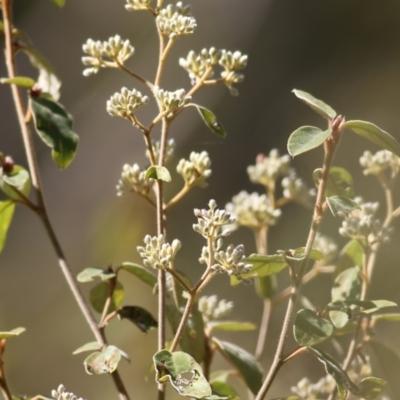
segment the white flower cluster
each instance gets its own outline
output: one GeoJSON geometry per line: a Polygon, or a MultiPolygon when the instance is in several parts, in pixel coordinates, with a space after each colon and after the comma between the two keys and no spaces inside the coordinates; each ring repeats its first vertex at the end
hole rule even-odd
{"type": "Polygon", "coordinates": [[[141,10],[145,10],[149,9],[152,0],[126,0],[127,1],[127,5],[126,3],[125,7],[128,11],[141,10]]]}
{"type": "Polygon", "coordinates": [[[363,155],[360,159],[360,164],[364,169],[363,171],[364,175],[378,175],[382,173],[386,170],[391,169],[393,178],[400,170],[400,158],[391,152],[386,150],[382,150],[373,154],[369,151],[365,151],[363,155]]]}
{"type": "Polygon", "coordinates": [[[200,153],[192,152],[190,153],[189,160],[181,159],[177,166],[177,171],[183,178],[187,186],[197,185],[201,187],[207,187],[206,179],[211,175],[211,161],[207,152],[204,151],[200,153]]]}
{"type": "MultiPolygon", "coordinates": [[[[218,63],[221,57],[221,51],[219,51],[213,47],[209,49],[202,49],[198,55],[193,51],[189,52],[186,58],[179,58],[179,65],[187,71],[191,80],[194,85],[196,80],[202,78],[206,71],[218,63]]],[[[212,70],[207,77],[212,75],[212,70]]]]}
{"type": "Polygon", "coordinates": [[[112,116],[119,116],[131,120],[134,113],[139,107],[147,103],[149,99],[147,96],[143,95],[135,89],[129,90],[125,87],[123,87],[120,92],[115,93],[107,102],[107,112],[112,116]]]}
{"type": "Polygon", "coordinates": [[[322,394],[330,394],[335,388],[335,381],[331,375],[327,375],[321,378],[318,382],[312,383],[308,378],[304,378],[298,382],[296,386],[291,387],[291,391],[297,395],[302,399],[313,400],[318,400],[322,394]]]}
{"type": "Polygon", "coordinates": [[[129,192],[134,192],[144,196],[147,196],[150,190],[154,183],[154,179],[145,179],[145,171],[141,170],[140,166],[136,163],[132,165],[124,164],[122,172],[121,177],[116,187],[118,196],[121,196],[129,192]]]}
{"type": "Polygon", "coordinates": [[[209,322],[213,320],[216,320],[228,314],[232,310],[233,306],[233,302],[227,301],[223,299],[219,301],[216,295],[210,296],[204,296],[200,297],[198,305],[199,310],[203,317],[204,322],[209,322]]]}
{"type": "Polygon", "coordinates": [[[73,393],[67,392],[66,393],[65,388],[61,383],[56,390],[52,390],[51,394],[53,399],[60,400],[84,400],[83,398],[79,398],[75,395],[73,393]]]}
{"type": "Polygon", "coordinates": [[[171,4],[164,8],[160,10],[159,14],[156,19],[158,25],[162,33],[172,38],[176,36],[192,34],[197,25],[195,18],[191,14],[191,5],[183,6],[182,2],[178,2],[175,6],[171,4]]]}
{"type": "Polygon", "coordinates": [[[83,71],[83,76],[88,76],[97,73],[101,67],[107,67],[107,61],[117,62],[121,64],[134,54],[134,49],[129,40],[122,40],[120,36],[116,34],[116,36],[109,38],[108,41],[95,41],[89,38],[83,46],[83,52],[89,55],[81,58],[84,65],[90,67],[83,71]]]}
{"type": "Polygon", "coordinates": [[[252,264],[246,264],[245,259],[244,246],[241,244],[235,247],[233,245],[229,245],[225,251],[217,251],[214,256],[217,263],[212,266],[215,271],[228,273],[229,275],[233,275],[240,279],[241,275],[249,272],[252,268],[252,264]]]}
{"type": "Polygon", "coordinates": [[[284,197],[299,203],[305,206],[312,206],[312,199],[314,198],[316,193],[315,189],[308,189],[306,185],[302,179],[297,177],[296,172],[290,168],[289,175],[283,178],[281,183],[283,188],[283,195],[284,197]]]}
{"type": "Polygon", "coordinates": [[[180,108],[190,102],[191,98],[190,96],[186,96],[186,93],[184,89],[180,89],[174,92],[166,91],[157,87],[156,86],[153,90],[154,95],[158,100],[161,106],[161,111],[167,114],[176,110],[180,108]]]}
{"type": "Polygon", "coordinates": [[[172,244],[166,243],[163,235],[156,236],[152,237],[150,235],[146,235],[144,239],[145,247],[141,246],[138,246],[137,249],[139,253],[143,260],[145,266],[157,269],[162,269],[169,266],[171,262],[173,262],[175,258],[176,254],[181,247],[181,242],[177,239],[173,240],[172,244]]]}
{"type": "Polygon", "coordinates": [[[232,198],[232,202],[226,205],[225,209],[236,217],[236,226],[245,226],[251,229],[259,229],[265,226],[274,225],[281,214],[281,209],[274,209],[270,204],[269,198],[264,194],[253,193],[251,194],[245,191],[241,191],[240,193],[232,198]]]}
{"type": "Polygon", "coordinates": [[[253,183],[261,184],[266,187],[270,187],[271,185],[275,185],[275,181],[280,177],[284,176],[288,176],[290,172],[290,155],[285,155],[280,157],[278,149],[272,149],[269,154],[269,156],[259,155],[256,161],[256,165],[247,167],[247,171],[250,179],[253,183]]]}
{"type": "Polygon", "coordinates": [[[339,231],[342,236],[352,239],[357,239],[368,240],[369,243],[376,242],[388,242],[390,238],[393,228],[388,228],[382,227],[381,220],[374,218],[379,205],[378,203],[368,202],[364,203],[361,198],[355,198],[355,200],[359,205],[361,209],[354,210],[347,216],[345,218],[339,231]]]}
{"type": "Polygon", "coordinates": [[[214,239],[214,240],[220,238],[220,237],[229,235],[231,231],[228,229],[224,229],[222,228],[235,222],[235,217],[231,215],[228,211],[224,210],[217,209],[217,205],[215,200],[210,200],[208,206],[209,204],[209,210],[203,209],[195,209],[194,213],[198,220],[198,223],[193,225],[193,229],[207,239],[210,237],[214,239]]]}
{"type": "Polygon", "coordinates": [[[232,52],[230,51],[222,50],[220,59],[219,64],[225,69],[221,74],[221,76],[230,90],[232,95],[237,95],[237,90],[232,87],[233,83],[238,83],[242,82],[244,78],[244,74],[238,73],[237,70],[243,69],[247,66],[248,56],[243,54],[239,51],[232,52]]]}
{"type": "MultiPolygon", "coordinates": [[[[167,140],[165,152],[164,163],[168,163],[169,160],[173,157],[176,145],[175,140],[172,138],[167,140]]],[[[160,141],[152,141],[153,152],[156,159],[157,160],[159,159],[161,144],[160,146],[160,141]]],[[[150,161],[150,156],[148,150],[146,150],[146,156],[150,161]]]]}
{"type": "Polygon", "coordinates": [[[337,253],[337,245],[331,238],[321,235],[318,231],[314,241],[313,248],[314,248],[322,253],[324,257],[321,261],[324,263],[322,264],[327,264],[333,260],[336,257],[337,253]]]}

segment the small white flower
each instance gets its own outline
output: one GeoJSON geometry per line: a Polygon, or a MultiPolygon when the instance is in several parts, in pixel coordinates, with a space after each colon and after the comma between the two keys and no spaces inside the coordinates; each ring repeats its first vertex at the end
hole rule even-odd
{"type": "Polygon", "coordinates": [[[211,174],[211,161],[209,157],[207,152],[204,151],[200,153],[192,152],[190,155],[189,160],[181,159],[177,166],[177,172],[182,176],[184,180],[186,185],[190,186],[197,185],[201,187],[207,186],[206,180],[211,174]]]}
{"type": "Polygon", "coordinates": [[[155,87],[153,90],[154,95],[160,103],[162,112],[167,114],[172,112],[182,107],[191,101],[191,97],[186,95],[185,89],[180,89],[173,92],[168,91],[155,87]]]}
{"type": "Polygon", "coordinates": [[[107,112],[112,116],[118,116],[126,118],[130,120],[136,110],[141,106],[148,102],[148,97],[143,95],[135,89],[129,90],[125,87],[121,89],[121,91],[114,94],[107,102],[107,112]]]}
{"type": "Polygon", "coordinates": [[[197,25],[195,18],[191,14],[191,6],[183,6],[182,2],[178,2],[175,6],[171,4],[164,8],[160,10],[160,12],[156,19],[158,25],[162,33],[169,36],[170,38],[181,35],[185,35],[192,34],[197,25]]]}

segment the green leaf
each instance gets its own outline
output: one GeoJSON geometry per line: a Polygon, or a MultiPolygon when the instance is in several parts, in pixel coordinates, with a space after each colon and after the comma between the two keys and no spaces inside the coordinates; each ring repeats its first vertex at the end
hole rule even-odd
{"type": "Polygon", "coordinates": [[[30,177],[28,171],[23,168],[23,167],[18,165],[14,165],[11,172],[4,172],[4,168],[0,168],[0,187],[3,192],[12,199],[17,200],[21,200],[21,197],[15,189],[22,193],[23,195],[27,197],[30,191],[31,183],[30,177]]]}
{"type": "Polygon", "coordinates": [[[369,377],[362,380],[359,385],[359,396],[363,398],[363,399],[370,400],[374,399],[382,392],[383,388],[386,384],[386,383],[383,379],[371,377],[369,377]]]}
{"type": "Polygon", "coordinates": [[[12,220],[15,208],[15,204],[11,201],[1,201],[0,204],[0,254],[3,249],[5,244],[6,239],[8,230],[12,220]]]}
{"type": "Polygon", "coordinates": [[[344,127],[350,129],[355,133],[363,137],[376,144],[382,148],[392,152],[400,158],[400,146],[396,139],[388,133],[381,129],[377,126],[369,122],[363,121],[355,120],[345,122],[344,127]]]}
{"type": "Polygon", "coordinates": [[[306,309],[301,309],[297,314],[295,318],[293,327],[295,340],[302,346],[311,346],[325,341],[331,337],[333,333],[333,327],[331,323],[327,320],[318,316],[314,311],[306,309]]]}
{"type": "MultiPolygon", "coordinates": [[[[343,168],[339,167],[332,167],[329,171],[325,193],[325,197],[334,196],[340,196],[352,198],[354,197],[353,182],[352,176],[348,171],[343,168]]],[[[319,182],[322,176],[322,169],[318,167],[313,173],[313,179],[316,187],[319,188],[319,182]]]]}
{"type": "Polygon", "coordinates": [[[312,347],[308,347],[307,349],[309,353],[316,357],[320,362],[324,364],[327,373],[331,375],[334,379],[336,383],[340,397],[343,400],[345,399],[347,394],[347,390],[354,394],[358,394],[359,390],[358,386],[353,382],[351,380],[347,374],[335,360],[328,354],[322,351],[316,349],[312,347]]]}
{"type": "Polygon", "coordinates": [[[17,76],[19,77],[9,78],[2,78],[0,79],[0,83],[5,84],[14,84],[17,86],[31,89],[35,85],[35,81],[29,77],[21,76],[17,76]]]}
{"type": "Polygon", "coordinates": [[[200,115],[207,126],[212,132],[223,138],[225,138],[227,134],[225,130],[222,125],[218,123],[216,116],[209,110],[203,107],[196,104],[194,104],[200,115]]]}
{"type": "MultiPolygon", "coordinates": [[[[325,257],[324,256],[319,250],[315,249],[311,249],[309,256],[309,259],[316,261],[319,261],[323,259],[325,257]]],[[[296,258],[298,260],[303,260],[305,257],[305,247],[300,247],[293,250],[292,249],[293,257],[296,258]]]]}
{"type": "Polygon", "coordinates": [[[279,273],[283,269],[288,265],[284,258],[282,254],[270,255],[263,255],[253,254],[246,258],[246,263],[252,264],[253,267],[250,272],[241,275],[244,278],[251,278],[256,276],[263,277],[279,273]]]}
{"type": "Polygon", "coordinates": [[[167,350],[161,350],[155,354],[153,358],[156,371],[156,381],[160,383],[170,382],[177,392],[181,395],[200,399],[206,397],[211,396],[212,393],[210,385],[206,379],[200,366],[193,357],[188,354],[179,351],[172,353],[167,350]]]}
{"type": "Polygon", "coordinates": [[[140,265],[128,262],[125,262],[121,264],[121,268],[134,275],[145,283],[153,287],[157,284],[157,277],[149,271],[142,266],[140,265]]]}
{"type": "Polygon", "coordinates": [[[145,174],[145,179],[156,179],[161,180],[166,182],[170,182],[171,181],[171,177],[169,172],[167,168],[163,166],[157,166],[159,165],[155,166],[152,166],[148,168],[145,174]]]}
{"type": "Polygon", "coordinates": [[[4,332],[0,332],[0,340],[3,339],[12,338],[10,337],[18,336],[26,330],[27,329],[23,327],[19,327],[10,331],[4,332]]]}
{"type": "MultiPolygon", "coordinates": [[[[258,295],[261,299],[271,299],[275,295],[277,287],[277,280],[276,275],[269,275],[262,277],[256,277],[254,281],[256,291],[258,295]]],[[[231,279],[231,285],[234,286],[242,282],[244,279],[239,280],[236,276],[232,275],[230,279],[231,279]]]]}
{"type": "Polygon", "coordinates": [[[391,349],[382,343],[371,339],[368,343],[370,349],[369,354],[373,373],[384,379],[387,383],[385,390],[392,399],[396,399],[400,391],[400,381],[399,377],[400,365],[400,357],[391,349]]]}
{"type": "MultiPolygon", "coordinates": [[[[101,314],[103,312],[104,306],[109,295],[110,287],[108,282],[101,282],[94,287],[90,292],[90,302],[93,307],[97,312],[101,314]]],[[[123,299],[124,295],[124,289],[121,283],[117,281],[117,284],[113,293],[112,300],[110,307],[109,312],[115,311],[120,305],[123,299]]]]}
{"type": "Polygon", "coordinates": [[[372,316],[371,321],[372,319],[372,324],[379,321],[398,322],[400,322],[400,313],[387,313],[383,314],[379,314],[372,316]]]}
{"type": "Polygon", "coordinates": [[[116,347],[111,345],[106,347],[103,351],[99,352],[95,352],[91,354],[85,359],[84,364],[86,372],[91,375],[96,374],[113,373],[111,372],[115,371],[121,358],[121,351],[116,347]]]}
{"type": "Polygon", "coordinates": [[[224,356],[239,372],[241,374],[247,385],[253,394],[257,394],[262,384],[263,371],[260,365],[252,354],[248,353],[247,351],[236,345],[225,341],[219,340],[213,337],[213,341],[224,356]]]}
{"type": "Polygon", "coordinates": [[[317,99],[310,94],[306,92],[300,90],[294,89],[292,92],[301,100],[315,111],[320,115],[325,118],[330,119],[334,119],[337,114],[331,107],[322,101],[317,99]]]}
{"type": "Polygon", "coordinates": [[[255,330],[257,326],[252,323],[247,322],[231,321],[212,321],[207,324],[208,327],[213,330],[234,331],[244,331],[255,330]]]}
{"type": "Polygon", "coordinates": [[[216,371],[211,374],[210,381],[211,387],[213,391],[213,393],[217,393],[219,395],[223,395],[228,396],[231,398],[237,398],[237,394],[234,388],[228,383],[228,379],[230,375],[229,371],[216,371]]]}
{"type": "Polygon", "coordinates": [[[38,69],[39,74],[37,82],[37,86],[40,88],[42,97],[46,94],[50,96],[52,100],[57,101],[60,96],[59,88],[60,90],[61,83],[56,73],[54,68],[49,61],[45,58],[43,54],[38,51],[31,43],[29,39],[25,33],[19,31],[19,35],[23,38],[23,43],[28,43],[28,45],[21,46],[21,50],[26,53],[32,66],[38,69]]]}
{"type": "Polygon", "coordinates": [[[72,354],[76,355],[77,354],[84,352],[89,351],[101,350],[102,346],[103,348],[102,344],[101,344],[96,341],[92,342],[89,342],[75,350],[72,354]]]}
{"type": "Polygon", "coordinates": [[[65,3],[65,0],[52,0],[53,3],[60,8],[64,7],[65,3]]]}
{"type": "Polygon", "coordinates": [[[359,240],[352,239],[343,248],[340,253],[336,268],[336,274],[340,273],[347,269],[351,268],[355,266],[361,267],[363,262],[364,249],[362,245],[359,240]]]}
{"type": "Polygon", "coordinates": [[[158,324],[150,312],[145,309],[141,307],[135,306],[124,306],[117,310],[119,318],[122,319],[126,318],[136,325],[143,333],[147,333],[151,329],[157,328],[158,324]]]}
{"type": "Polygon", "coordinates": [[[52,149],[52,155],[53,159],[58,166],[63,169],[69,166],[75,156],[78,143],[78,135],[72,131],[73,118],[64,108],[61,104],[51,100],[43,98],[31,98],[30,103],[34,118],[36,131],[44,143],[52,149]]]}
{"type": "MultiPolygon", "coordinates": [[[[359,274],[360,270],[359,267],[354,267],[346,270],[341,273],[336,277],[332,290],[332,302],[339,301],[343,301],[349,299],[358,299],[360,295],[362,282],[359,274]]],[[[330,311],[329,315],[333,324],[336,328],[340,329],[346,326],[350,319],[349,315],[345,312],[341,311],[330,311]]]]}
{"type": "Polygon", "coordinates": [[[77,276],[77,280],[82,283],[88,282],[92,282],[97,277],[104,281],[112,278],[116,276],[115,273],[114,273],[107,269],[95,268],[87,268],[80,272],[77,276]]]}
{"type": "Polygon", "coordinates": [[[331,211],[334,217],[340,216],[342,212],[346,215],[348,215],[352,210],[356,209],[360,209],[360,206],[353,200],[345,197],[339,196],[330,196],[332,197],[327,197],[326,200],[331,211]]]}
{"type": "Polygon", "coordinates": [[[331,133],[331,129],[324,131],[319,128],[311,126],[303,126],[294,131],[290,136],[288,140],[287,147],[288,153],[293,157],[311,150],[322,145],[331,133]]]}

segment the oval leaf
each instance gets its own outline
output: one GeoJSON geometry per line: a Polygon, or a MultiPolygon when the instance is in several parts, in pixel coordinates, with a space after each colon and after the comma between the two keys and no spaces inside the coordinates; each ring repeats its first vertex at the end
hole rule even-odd
{"type": "Polygon", "coordinates": [[[35,85],[35,81],[32,78],[28,77],[20,76],[19,77],[11,78],[2,78],[0,79],[0,83],[5,84],[14,84],[17,86],[31,89],[35,85]]]}
{"type": "MultiPolygon", "coordinates": [[[[332,167],[329,171],[325,193],[326,197],[333,196],[354,197],[353,182],[352,176],[348,171],[343,168],[339,167],[332,167]]],[[[316,187],[318,188],[320,179],[322,175],[322,169],[320,168],[314,171],[313,175],[313,179],[316,187]]]]}
{"type": "Polygon", "coordinates": [[[17,200],[21,200],[21,196],[17,191],[21,192],[24,196],[28,196],[30,191],[31,183],[30,177],[28,171],[21,166],[15,164],[11,172],[5,173],[3,169],[0,169],[0,188],[6,195],[12,199],[17,200]]]}
{"type": "Polygon", "coordinates": [[[284,258],[282,254],[272,255],[263,255],[253,254],[246,258],[246,263],[252,264],[253,267],[250,272],[241,275],[244,278],[249,278],[257,276],[262,277],[279,273],[283,269],[288,265],[284,258]]]}
{"type": "Polygon", "coordinates": [[[78,143],[78,135],[72,131],[73,120],[70,114],[66,111],[62,105],[52,100],[44,98],[31,98],[30,103],[34,119],[36,131],[44,143],[52,149],[52,155],[53,159],[58,166],[63,169],[67,167],[72,161],[75,156],[78,143]]]}
{"type": "Polygon", "coordinates": [[[134,275],[145,283],[153,287],[157,284],[157,277],[152,273],[140,265],[128,262],[125,262],[121,264],[121,268],[129,272],[134,275]]]}
{"type": "Polygon", "coordinates": [[[120,319],[124,319],[124,318],[128,319],[138,327],[143,333],[147,333],[151,329],[157,328],[158,324],[150,312],[145,309],[141,307],[135,306],[124,306],[117,310],[118,315],[120,319]]]}
{"type": "Polygon", "coordinates": [[[351,268],[355,266],[361,267],[363,260],[364,249],[362,245],[359,240],[353,239],[346,244],[343,248],[340,253],[338,262],[336,268],[336,274],[340,273],[347,269],[351,268]]]}
{"type": "Polygon", "coordinates": [[[225,138],[227,134],[225,130],[222,125],[218,123],[216,116],[209,110],[203,107],[196,104],[193,106],[195,106],[203,120],[209,129],[214,133],[223,138],[225,138]]]}
{"type": "Polygon", "coordinates": [[[345,197],[339,196],[330,196],[332,197],[327,197],[326,200],[331,211],[334,217],[340,216],[342,212],[346,215],[348,215],[352,210],[356,209],[360,209],[360,207],[358,203],[351,199],[345,197]]]}
{"type": "Polygon", "coordinates": [[[101,344],[97,342],[89,342],[75,350],[72,354],[76,355],[77,354],[88,351],[100,350],[102,348],[102,344],[101,344]]]}
{"type": "MultiPolygon", "coordinates": [[[[109,295],[109,284],[106,282],[101,282],[95,286],[90,292],[90,302],[93,307],[97,312],[101,314],[103,312],[104,306],[109,295]]],[[[115,311],[120,305],[123,299],[124,295],[124,289],[121,283],[117,282],[112,298],[112,301],[109,310],[109,312],[115,311]]]]}
{"type": "Polygon", "coordinates": [[[211,396],[212,392],[210,385],[204,376],[203,372],[199,364],[195,361],[193,357],[188,354],[179,351],[171,353],[167,350],[162,350],[155,354],[153,358],[156,371],[156,381],[162,383],[169,381],[178,393],[183,396],[193,397],[200,399],[206,397],[211,396]]]}
{"type": "Polygon", "coordinates": [[[0,254],[3,249],[6,241],[7,233],[13,217],[15,208],[15,204],[11,201],[4,201],[0,202],[0,254]]]}
{"type": "Polygon", "coordinates": [[[0,332],[0,340],[2,339],[6,339],[12,337],[17,336],[24,332],[27,329],[23,327],[19,327],[10,331],[4,332],[0,332]]]}
{"type": "Polygon", "coordinates": [[[115,277],[115,273],[112,272],[106,269],[96,268],[87,268],[80,272],[77,276],[77,280],[82,283],[94,281],[93,280],[97,277],[104,281],[112,278],[115,277]]]}
{"type": "Polygon", "coordinates": [[[372,400],[376,398],[382,391],[387,382],[383,380],[383,379],[371,377],[369,377],[362,380],[359,385],[359,396],[367,400],[372,400]]]}
{"type": "Polygon", "coordinates": [[[295,318],[294,323],[294,336],[296,341],[302,346],[311,346],[325,341],[331,337],[333,333],[333,325],[327,320],[318,316],[313,310],[303,309],[298,312],[295,318]]]}
{"type": "Polygon", "coordinates": [[[357,134],[363,137],[376,144],[382,148],[392,152],[400,158],[400,146],[396,139],[388,133],[381,129],[377,126],[369,122],[363,121],[355,120],[345,122],[344,126],[352,131],[357,134]]]}
{"type": "Polygon", "coordinates": [[[263,371],[260,365],[252,354],[248,353],[247,351],[236,345],[225,341],[217,340],[216,338],[212,338],[214,342],[225,357],[239,372],[243,377],[248,387],[252,392],[253,394],[257,394],[262,384],[263,371]]]}
{"type": "Polygon", "coordinates": [[[121,351],[116,347],[111,345],[106,347],[103,351],[93,353],[86,358],[84,362],[85,369],[87,373],[91,375],[96,374],[113,373],[111,372],[115,371],[121,358],[121,351]]]}
{"type": "Polygon", "coordinates": [[[156,179],[161,180],[166,182],[170,182],[171,181],[171,177],[169,172],[167,168],[163,166],[157,166],[159,165],[155,166],[152,166],[148,168],[145,174],[145,179],[156,179]]]}
{"type": "Polygon", "coordinates": [[[323,131],[319,128],[311,126],[304,126],[299,128],[290,135],[287,145],[288,153],[293,157],[303,153],[311,150],[322,145],[331,133],[330,129],[323,131]]]}
{"type": "Polygon", "coordinates": [[[325,118],[330,119],[334,119],[338,113],[334,110],[328,105],[322,101],[317,99],[310,94],[306,92],[300,90],[294,89],[292,92],[301,100],[315,111],[320,115],[325,118]]]}
{"type": "Polygon", "coordinates": [[[228,331],[244,331],[255,330],[257,326],[253,324],[248,322],[226,321],[212,321],[207,324],[207,325],[210,329],[228,331]]]}

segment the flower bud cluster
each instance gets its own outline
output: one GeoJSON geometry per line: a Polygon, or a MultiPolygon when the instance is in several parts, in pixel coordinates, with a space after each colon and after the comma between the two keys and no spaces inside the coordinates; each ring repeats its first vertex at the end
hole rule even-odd
{"type": "Polygon", "coordinates": [[[263,186],[268,187],[275,185],[275,181],[280,177],[289,175],[290,171],[290,155],[285,155],[280,157],[278,149],[272,149],[269,154],[269,156],[259,155],[256,160],[256,165],[247,167],[247,170],[250,180],[254,183],[262,184],[263,186]]]}
{"type": "Polygon", "coordinates": [[[317,233],[314,241],[313,248],[314,248],[322,253],[324,257],[322,261],[322,263],[326,265],[330,262],[336,257],[337,253],[337,246],[335,242],[330,238],[322,235],[318,232],[317,233]]]}
{"type": "Polygon", "coordinates": [[[304,378],[299,381],[296,386],[291,387],[291,391],[297,395],[302,399],[313,400],[317,400],[324,394],[328,394],[332,393],[336,386],[334,378],[330,375],[325,375],[327,376],[321,378],[318,382],[312,383],[308,378],[304,378]]]}
{"type": "MultiPolygon", "coordinates": [[[[221,57],[221,51],[219,51],[213,47],[209,49],[202,49],[198,55],[193,51],[189,52],[186,58],[179,58],[179,65],[187,71],[191,80],[193,85],[198,79],[202,78],[206,71],[211,68],[218,63],[221,57]]],[[[212,75],[212,70],[210,73],[206,78],[212,75]]]]}
{"type": "Polygon", "coordinates": [[[147,96],[143,95],[135,89],[129,90],[125,87],[123,87],[120,92],[115,93],[107,102],[107,112],[112,116],[119,116],[131,120],[134,113],[139,107],[147,103],[149,99],[147,96]]]}
{"type": "Polygon", "coordinates": [[[193,33],[197,25],[195,18],[191,14],[191,5],[183,6],[182,2],[179,2],[174,5],[170,4],[165,8],[160,10],[159,14],[156,19],[158,25],[162,33],[169,36],[171,38],[181,35],[188,35],[193,33]]]}
{"type": "Polygon", "coordinates": [[[66,393],[65,388],[61,383],[56,390],[52,390],[51,394],[53,399],[60,400],[84,400],[83,398],[79,398],[75,395],[73,393],[67,392],[66,393]]]}
{"type": "Polygon", "coordinates": [[[387,169],[391,169],[393,178],[399,172],[400,168],[400,158],[391,152],[386,150],[382,150],[373,154],[369,151],[365,151],[363,155],[360,159],[360,164],[364,169],[363,171],[364,175],[378,175],[382,173],[387,169]]]}
{"type": "Polygon", "coordinates": [[[259,229],[265,226],[274,225],[281,214],[281,209],[274,209],[271,205],[268,197],[264,194],[253,193],[251,194],[245,191],[241,191],[240,193],[232,198],[232,202],[227,204],[225,208],[236,217],[236,226],[245,226],[251,229],[259,229]]]}
{"type": "Polygon", "coordinates": [[[218,302],[218,299],[216,295],[210,296],[204,296],[200,297],[198,305],[199,310],[203,317],[204,322],[206,323],[211,321],[216,320],[228,314],[232,310],[233,306],[233,302],[227,301],[223,299],[218,302]]]}
{"type": "Polygon", "coordinates": [[[160,103],[162,112],[167,114],[176,110],[180,108],[190,102],[191,98],[190,96],[186,96],[186,93],[184,89],[180,89],[174,92],[166,91],[157,87],[153,88],[153,93],[160,103]]]}
{"type": "Polygon", "coordinates": [[[129,192],[134,192],[144,196],[147,196],[150,190],[154,183],[154,179],[145,179],[145,171],[141,170],[138,164],[135,163],[131,166],[126,163],[123,167],[121,177],[116,187],[118,196],[121,196],[129,192]]]}
{"type": "Polygon", "coordinates": [[[361,198],[356,198],[355,200],[360,206],[361,210],[354,210],[343,220],[341,229],[339,227],[339,233],[343,236],[352,239],[364,239],[370,242],[387,242],[390,240],[390,236],[393,230],[392,228],[383,227],[381,221],[375,217],[379,204],[369,202],[363,203],[361,198]]]}
{"type": "Polygon", "coordinates": [[[167,267],[174,261],[176,254],[181,247],[181,242],[177,239],[173,240],[172,244],[166,243],[163,235],[156,236],[152,237],[150,235],[146,235],[144,239],[145,246],[138,246],[137,249],[139,253],[143,260],[145,266],[157,269],[163,269],[167,267]]]}
{"type": "Polygon", "coordinates": [[[149,9],[152,0],[126,0],[127,1],[127,5],[126,3],[125,7],[128,11],[141,10],[145,10],[149,9]]]}
{"type": "Polygon", "coordinates": [[[215,200],[210,200],[208,206],[209,204],[209,210],[203,209],[195,209],[194,213],[198,220],[198,223],[193,225],[193,229],[207,239],[210,238],[217,239],[223,236],[226,236],[230,234],[230,229],[223,229],[225,226],[233,224],[235,221],[235,217],[231,215],[228,211],[224,210],[217,209],[217,205],[215,200]]]}
{"type": "MultiPolygon", "coordinates": [[[[174,139],[172,138],[167,140],[166,146],[165,150],[164,163],[168,163],[168,162],[173,156],[175,149],[176,144],[174,139]]],[[[156,159],[157,161],[159,158],[161,146],[160,141],[152,141],[153,152],[156,159]]],[[[146,157],[150,160],[150,156],[148,150],[146,150],[146,157]]]]}
{"type": "Polygon", "coordinates": [[[191,152],[189,160],[181,159],[177,166],[177,171],[183,178],[187,186],[197,185],[201,187],[207,187],[206,179],[211,175],[211,161],[207,152],[204,151],[200,153],[191,152]]]}
{"type": "Polygon", "coordinates": [[[308,189],[306,185],[302,179],[297,177],[296,172],[292,169],[290,169],[289,175],[283,178],[281,183],[283,188],[283,196],[291,200],[299,203],[305,206],[312,206],[312,199],[314,198],[316,193],[315,189],[308,189]]]}
{"type": "Polygon", "coordinates": [[[243,69],[247,66],[248,55],[243,55],[240,51],[230,52],[232,51],[221,50],[221,56],[219,60],[219,64],[225,69],[221,72],[221,76],[226,84],[230,90],[232,95],[237,95],[237,90],[233,88],[232,84],[242,82],[244,78],[244,74],[238,73],[237,70],[243,69]]]}
{"type": "Polygon", "coordinates": [[[244,246],[241,244],[235,247],[233,245],[229,245],[225,251],[217,251],[214,256],[217,263],[212,266],[212,269],[219,272],[225,272],[238,278],[243,274],[249,272],[252,268],[252,264],[246,264],[245,261],[244,246]]]}
{"type": "Polygon", "coordinates": [[[122,40],[120,36],[116,34],[116,36],[109,38],[108,41],[95,41],[89,38],[83,46],[83,52],[89,55],[81,58],[84,65],[90,67],[83,71],[83,76],[88,76],[97,73],[101,67],[105,67],[107,66],[105,58],[109,59],[108,61],[118,62],[119,64],[123,64],[129,57],[133,55],[134,49],[129,40],[122,40]]]}

